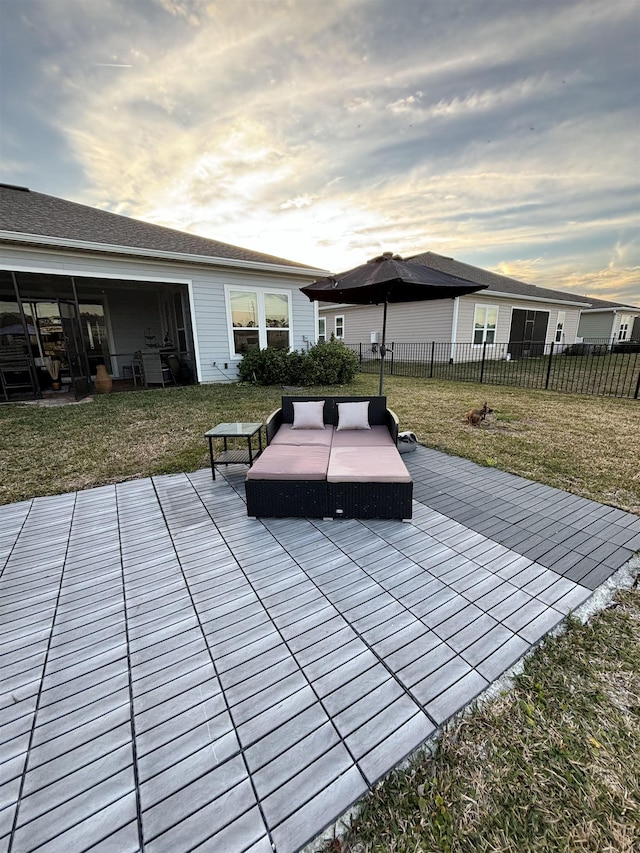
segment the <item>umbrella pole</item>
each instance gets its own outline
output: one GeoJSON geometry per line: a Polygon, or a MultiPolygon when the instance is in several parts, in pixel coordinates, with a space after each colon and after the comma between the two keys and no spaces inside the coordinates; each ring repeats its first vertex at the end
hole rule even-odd
{"type": "Polygon", "coordinates": [[[383,390],[384,368],[384,361],[386,353],[386,347],[385,343],[386,339],[387,307],[388,304],[385,298],[383,315],[383,319],[382,342],[380,348],[380,366],[379,389],[379,396],[382,396],[383,390]]]}

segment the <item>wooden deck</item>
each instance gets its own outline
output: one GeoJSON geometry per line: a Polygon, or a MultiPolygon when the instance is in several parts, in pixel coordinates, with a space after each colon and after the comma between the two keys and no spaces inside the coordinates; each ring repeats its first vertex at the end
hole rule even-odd
{"type": "Polygon", "coordinates": [[[416,483],[413,522],[248,519],[244,504],[244,466],[232,466],[213,482],[209,471],[147,479],[0,507],[0,639],[2,683],[0,706],[0,851],[147,851],[151,853],[296,851],[311,840],[453,715],[483,691],[640,549],[640,517],[421,447],[405,459],[416,483]]]}

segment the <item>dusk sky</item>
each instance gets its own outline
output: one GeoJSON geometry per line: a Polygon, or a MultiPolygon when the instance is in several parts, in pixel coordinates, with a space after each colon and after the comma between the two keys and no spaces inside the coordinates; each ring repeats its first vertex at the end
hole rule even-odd
{"type": "Polygon", "coordinates": [[[1,0],[0,171],[1,181],[338,272],[389,249],[405,256],[429,250],[542,286],[640,305],[640,0],[224,0],[1,0]]]}

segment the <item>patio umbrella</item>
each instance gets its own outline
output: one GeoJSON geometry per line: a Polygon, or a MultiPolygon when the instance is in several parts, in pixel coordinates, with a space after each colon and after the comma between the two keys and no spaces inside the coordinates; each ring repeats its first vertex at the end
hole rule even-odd
{"type": "MultiPolygon", "coordinates": [[[[4,336],[7,335],[24,335],[24,328],[22,324],[14,324],[6,326],[0,328],[0,335],[4,336]]],[[[27,331],[28,335],[32,335],[36,334],[36,330],[34,326],[27,324],[27,331]]]]}
{"type": "Polygon", "coordinates": [[[386,324],[388,303],[395,303],[434,300],[453,298],[478,291],[487,286],[419,264],[403,260],[400,256],[387,252],[345,273],[320,279],[300,289],[310,300],[355,304],[384,304],[382,342],[380,346],[380,371],[379,394],[382,395],[384,371],[384,360],[386,353],[386,324]]]}

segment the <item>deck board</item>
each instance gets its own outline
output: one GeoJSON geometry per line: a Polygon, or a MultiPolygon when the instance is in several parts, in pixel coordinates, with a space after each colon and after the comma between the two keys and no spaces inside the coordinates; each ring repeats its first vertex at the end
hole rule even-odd
{"type": "Polygon", "coordinates": [[[213,482],[209,471],[156,477],[0,507],[0,679],[0,850],[29,851],[41,845],[63,853],[87,848],[179,853],[199,844],[212,851],[294,851],[303,846],[511,666],[640,549],[640,517],[467,461],[420,447],[405,459],[415,481],[413,520],[409,524],[386,520],[255,519],[246,517],[243,466],[230,466],[213,482]]]}

